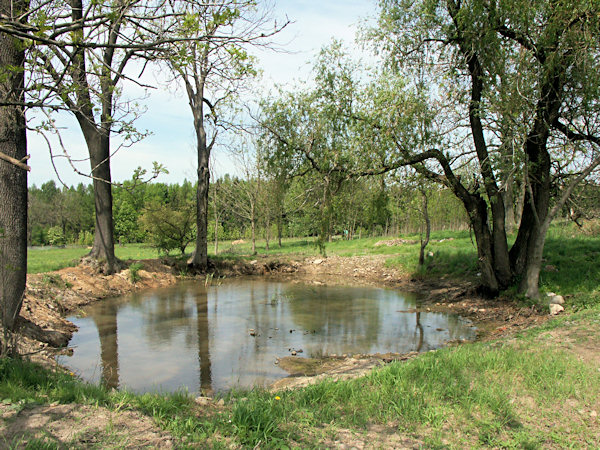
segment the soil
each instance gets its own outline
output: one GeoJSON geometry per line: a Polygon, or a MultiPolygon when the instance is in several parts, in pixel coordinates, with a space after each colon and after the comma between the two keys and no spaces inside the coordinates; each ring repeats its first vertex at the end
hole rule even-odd
{"type": "MultiPolygon", "coordinates": [[[[418,308],[424,311],[440,311],[456,313],[473,321],[478,328],[478,339],[495,339],[548,320],[548,314],[532,308],[520,307],[504,299],[487,299],[478,295],[473,282],[444,279],[415,279],[400,271],[385,266],[386,255],[348,257],[306,258],[302,260],[276,260],[272,258],[260,258],[247,262],[236,260],[222,261],[210,269],[218,276],[257,275],[306,283],[323,284],[349,284],[382,286],[418,294],[420,300],[418,308]]],[[[181,277],[182,268],[167,261],[144,260],[135,280],[129,268],[111,276],[99,274],[93,267],[84,264],[50,273],[29,275],[16,340],[19,353],[48,366],[56,366],[55,358],[57,354],[68,351],[67,344],[77,327],[65,318],[85,305],[109,297],[119,296],[135,291],[166,286],[176,283],[181,277]]],[[[28,407],[0,403],[0,434],[13,439],[26,433],[32,438],[43,431],[49,433],[61,442],[83,446],[92,445],[101,434],[117,447],[172,447],[172,440],[146,417],[132,412],[111,412],[105,409],[78,405],[56,405],[28,407]]],[[[281,360],[280,365],[292,375],[276,383],[272,389],[293,388],[312,383],[326,376],[341,379],[360,376],[376,366],[399,360],[415,357],[415,352],[405,355],[343,355],[316,360],[290,357],[281,360]]],[[[212,402],[207,399],[205,407],[212,407],[212,402]]],[[[204,281],[206,275],[198,275],[197,279],[204,281]]],[[[337,441],[332,445],[341,446],[337,441]]]]}

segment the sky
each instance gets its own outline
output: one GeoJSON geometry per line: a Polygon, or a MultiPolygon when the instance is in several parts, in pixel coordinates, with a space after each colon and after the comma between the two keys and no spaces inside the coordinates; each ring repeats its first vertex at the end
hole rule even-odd
{"type": "MultiPolygon", "coordinates": [[[[350,48],[357,48],[353,43],[359,24],[375,15],[376,5],[374,0],[274,0],[274,15],[279,23],[284,23],[286,16],[291,22],[275,39],[275,44],[284,49],[284,52],[262,51],[256,53],[263,76],[258,90],[268,91],[274,85],[291,86],[297,82],[310,78],[311,63],[322,47],[330,43],[333,38],[345,41],[350,48]]],[[[192,180],[196,178],[196,157],[194,132],[191,113],[186,96],[182,89],[175,89],[173,83],[166,83],[164,74],[155,76],[162,80],[160,87],[148,91],[146,99],[140,101],[147,110],[136,123],[137,129],[150,131],[151,135],[131,147],[120,149],[112,158],[111,167],[113,181],[120,182],[130,178],[135,168],[139,166],[150,171],[153,160],[162,163],[170,173],[159,176],[158,181],[168,183],[179,183],[185,179],[192,180]]],[[[76,174],[65,159],[55,158],[59,179],[52,166],[46,141],[32,132],[28,133],[28,142],[31,171],[29,175],[29,185],[40,185],[50,180],[71,185],[90,182],[89,178],[76,174]]],[[[64,113],[56,119],[64,146],[74,158],[86,159],[87,151],[79,126],[71,115],[64,113]]],[[[239,172],[229,150],[217,143],[212,153],[212,165],[213,177],[239,172]]],[[[79,165],[81,172],[89,173],[89,161],[82,161],[79,165]]],[[[63,152],[56,140],[52,140],[52,150],[54,154],[63,152]]],[[[40,116],[39,112],[30,111],[27,119],[35,121],[40,116]]],[[[142,91],[137,87],[140,96],[142,91]]]]}

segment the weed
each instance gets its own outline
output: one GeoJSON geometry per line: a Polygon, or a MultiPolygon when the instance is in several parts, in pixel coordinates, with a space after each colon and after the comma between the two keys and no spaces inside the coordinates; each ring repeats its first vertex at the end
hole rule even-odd
{"type": "Polygon", "coordinates": [[[143,264],[139,262],[135,262],[137,263],[132,263],[129,267],[129,269],[130,281],[134,284],[141,280],[141,278],[139,272],[143,267],[143,264]]]}

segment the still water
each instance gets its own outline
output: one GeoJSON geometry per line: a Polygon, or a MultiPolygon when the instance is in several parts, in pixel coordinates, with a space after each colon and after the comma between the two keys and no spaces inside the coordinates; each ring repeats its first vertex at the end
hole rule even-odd
{"type": "Polygon", "coordinates": [[[238,387],[264,386],[288,375],[274,363],[278,358],[289,356],[293,350],[301,357],[363,353],[425,351],[439,347],[449,340],[475,338],[475,330],[469,322],[456,316],[437,313],[410,311],[417,305],[414,297],[391,290],[362,287],[319,286],[251,279],[236,279],[214,287],[196,283],[181,283],[173,287],[102,301],[85,308],[83,317],[69,317],[80,328],[69,344],[74,348],[73,356],[61,356],[58,361],[85,379],[139,392],[155,390],[172,391],[184,388],[191,392],[216,392],[238,387]]]}

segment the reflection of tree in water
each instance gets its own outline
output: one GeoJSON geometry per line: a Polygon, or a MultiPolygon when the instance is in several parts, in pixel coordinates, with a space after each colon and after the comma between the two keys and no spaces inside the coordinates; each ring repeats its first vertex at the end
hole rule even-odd
{"type": "Polygon", "coordinates": [[[117,388],[119,384],[118,338],[117,335],[117,317],[118,305],[112,302],[107,302],[98,304],[97,312],[92,316],[99,334],[101,353],[102,375],[102,382],[109,388],[117,388]]]}
{"type": "Polygon", "coordinates": [[[212,375],[210,349],[209,332],[208,297],[206,290],[202,290],[196,294],[197,326],[198,354],[200,373],[200,387],[203,392],[212,392],[212,375]]]}
{"type": "Polygon", "coordinates": [[[424,340],[424,330],[422,325],[420,321],[420,311],[416,311],[416,324],[415,333],[417,333],[418,331],[419,336],[415,351],[420,352],[422,351],[424,340]]]}
{"type": "Polygon", "coordinates": [[[291,317],[298,328],[308,331],[314,331],[319,335],[327,337],[340,341],[357,348],[370,348],[371,344],[376,341],[380,327],[380,303],[373,295],[373,291],[350,288],[324,287],[320,288],[310,287],[292,286],[286,292],[291,317]]]}
{"type": "Polygon", "coordinates": [[[139,307],[144,309],[144,333],[147,338],[149,343],[156,345],[166,342],[171,342],[175,336],[184,335],[185,343],[187,348],[194,348],[196,344],[194,342],[194,305],[188,292],[192,289],[196,289],[196,293],[200,294],[199,288],[193,287],[189,288],[183,287],[157,292],[150,301],[142,302],[139,307]]]}

